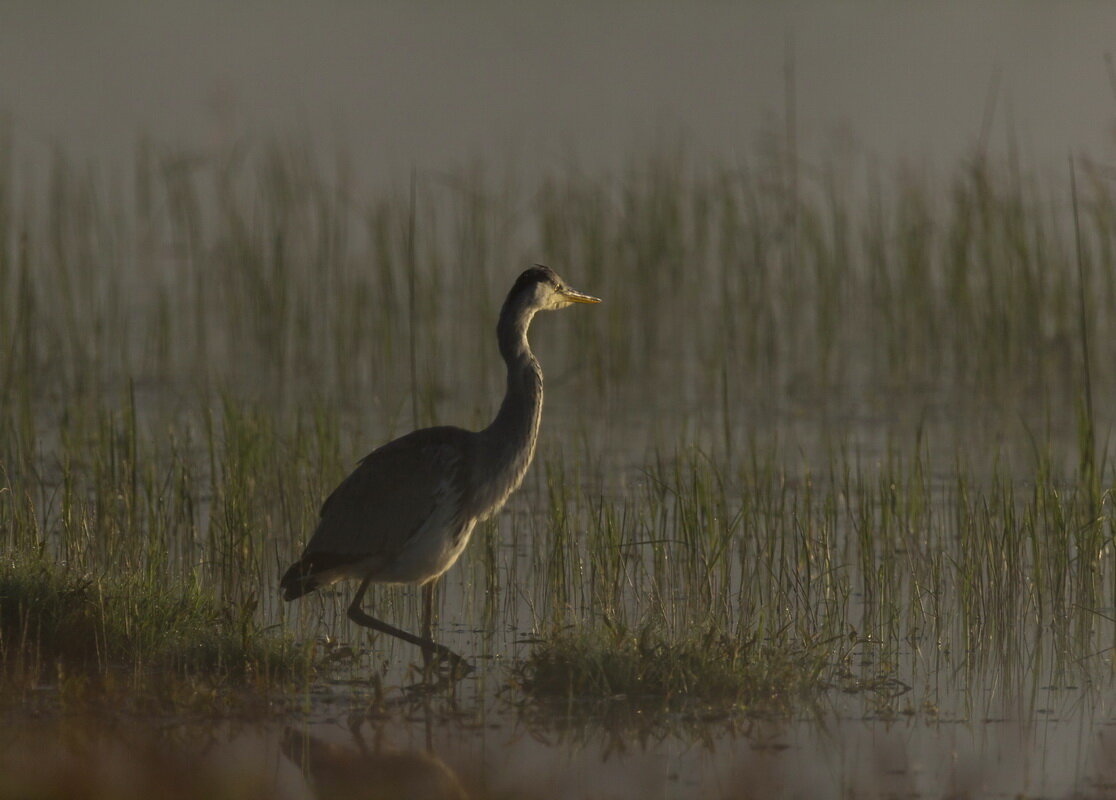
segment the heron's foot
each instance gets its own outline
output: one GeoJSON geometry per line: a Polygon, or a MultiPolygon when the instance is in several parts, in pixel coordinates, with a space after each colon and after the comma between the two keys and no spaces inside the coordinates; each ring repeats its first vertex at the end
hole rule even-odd
{"type": "Polygon", "coordinates": [[[453,691],[459,681],[475,670],[468,661],[451,653],[452,658],[443,654],[432,653],[428,655],[424,652],[424,665],[421,679],[416,683],[403,687],[405,696],[412,698],[435,695],[445,691],[453,691]]]}
{"type": "Polygon", "coordinates": [[[464,678],[476,670],[470,662],[459,656],[455,656],[455,660],[450,663],[450,676],[452,680],[459,680],[464,678]]]}
{"type": "Polygon", "coordinates": [[[439,645],[433,650],[423,650],[424,670],[428,674],[437,673],[441,679],[453,681],[460,680],[474,671],[474,667],[464,658],[443,646],[439,645]]]}

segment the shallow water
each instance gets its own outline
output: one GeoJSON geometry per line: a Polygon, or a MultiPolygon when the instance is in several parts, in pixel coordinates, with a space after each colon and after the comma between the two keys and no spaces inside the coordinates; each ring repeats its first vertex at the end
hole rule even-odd
{"type": "MultiPolygon", "coordinates": [[[[474,662],[478,672],[423,702],[411,687],[421,682],[420,654],[409,645],[367,635],[344,618],[351,585],[283,605],[275,589],[278,573],[298,550],[280,548],[260,587],[262,623],[282,625],[332,661],[331,676],[296,696],[279,698],[279,718],[199,721],[171,717],[158,722],[155,736],[180,728],[205,738],[204,762],[220,776],[248,775],[266,785],[265,797],[353,796],[353,781],[382,781],[383,769],[401,771],[392,781],[429,780],[453,797],[458,789],[478,797],[937,797],[1104,797],[1116,783],[1115,717],[1111,643],[1116,642],[1116,613],[1101,606],[1088,639],[1069,649],[1049,631],[1022,628],[1005,644],[979,638],[968,651],[962,624],[946,621],[937,640],[928,632],[912,633],[905,646],[883,653],[878,642],[860,640],[849,652],[846,676],[786,717],[711,707],[661,713],[619,697],[608,703],[536,703],[509,686],[510,666],[525,658],[548,617],[538,602],[538,551],[547,527],[547,471],[565,451],[563,429],[581,427],[578,438],[605,453],[596,463],[574,459],[578,485],[595,497],[639,498],[649,479],[637,453],[653,450],[654,435],[637,420],[587,419],[573,409],[570,391],[559,385],[548,409],[543,446],[526,484],[491,525],[478,530],[466,554],[440,585],[436,638],[474,662]],[[482,555],[487,536],[495,543],[494,561],[482,555]],[[608,448],[622,441],[630,450],[608,448]]],[[[821,486],[835,440],[850,447],[869,472],[898,452],[908,453],[916,432],[940,447],[927,484],[938,513],[949,515],[954,480],[949,462],[963,444],[975,451],[1008,452],[1023,423],[1018,419],[982,426],[982,411],[956,414],[958,406],[917,396],[879,408],[816,402],[821,422],[804,407],[750,420],[778,440],[788,473],[781,478],[793,492],[802,490],[812,467],[821,486]]],[[[131,719],[132,736],[100,742],[95,727],[61,734],[50,727],[70,725],[64,718],[37,732],[38,723],[13,728],[17,737],[93,740],[93,747],[123,748],[122,761],[147,758],[139,744],[150,721],[131,719]]],[[[418,627],[418,590],[373,590],[365,607],[413,631],[418,627]]],[[[862,593],[853,591],[846,624],[859,629],[869,612],[862,593]]],[[[632,580],[652,571],[649,550],[631,556],[632,580]]],[[[1002,468],[1025,483],[1033,465],[1021,455],[1002,468]]],[[[1072,430],[1048,442],[1053,452],[1073,453],[1072,430]]],[[[744,457],[764,447],[741,431],[739,446],[744,457]]],[[[174,740],[169,751],[193,759],[193,745],[174,740]]],[[[923,531],[933,547],[952,547],[950,537],[923,531]]],[[[862,583],[856,563],[844,563],[852,587],[862,583]]],[[[13,740],[6,757],[18,764],[25,759],[13,740]]],[[[70,756],[81,770],[85,743],[70,756]]],[[[720,426],[695,422],[696,431],[720,426]]],[[[684,410],[666,416],[685,421],[684,410]]]]}
{"type": "Polygon", "coordinates": [[[23,722],[0,756],[11,780],[49,787],[72,772],[80,774],[87,787],[149,788],[156,767],[173,780],[165,762],[190,765],[183,786],[204,782],[278,798],[376,797],[669,798],[704,797],[890,798],[977,797],[1110,797],[1116,778],[1112,706],[1082,688],[1041,689],[1029,700],[1003,696],[994,686],[981,694],[996,698],[980,709],[939,707],[934,714],[879,714],[853,695],[837,699],[837,707],[793,719],[776,720],[710,716],[708,720],[643,718],[621,700],[587,715],[576,708],[519,714],[512,709],[416,698],[403,708],[369,710],[370,695],[349,686],[315,691],[310,710],[275,720],[208,721],[175,717],[158,720],[74,718],[52,722],[23,722]],[[51,758],[53,770],[42,771],[43,758],[51,758]]]}
{"type": "MultiPolygon", "coordinates": [[[[191,506],[174,567],[208,576],[215,505],[223,500],[221,399],[263,410],[244,447],[274,446],[246,469],[249,492],[293,451],[304,469],[279,488],[284,503],[245,521],[252,558],[224,591],[259,594],[258,623],[279,626],[332,660],[331,673],[300,694],[276,698],[272,714],[73,719],[63,701],[38,720],[21,708],[0,745],[0,763],[37,772],[45,751],[110,781],[145,781],[149,740],[223,781],[258,780],[260,797],[349,796],[388,780],[429,782],[442,796],[561,797],[1102,797],[1116,794],[1113,665],[1116,613],[1111,522],[1094,554],[1066,546],[1057,569],[1098,578],[1063,619],[1011,605],[1034,575],[1006,588],[995,574],[1021,562],[961,546],[970,529],[955,508],[966,490],[1013,489],[1011,508],[1023,508],[1046,470],[1049,499],[1074,491],[1080,439],[1074,263],[1017,234],[1015,199],[994,170],[956,183],[899,179],[885,194],[884,230],[839,225],[847,211],[860,212],[880,162],[945,163],[965,175],[987,155],[1022,153],[1024,176],[1054,174],[1023,222],[1067,221],[1065,153],[1111,159],[1110,9],[1007,4],[880,9],[874,5],[736,5],[701,13],[606,10],[588,27],[578,11],[516,12],[498,6],[447,18],[409,6],[314,10],[288,2],[280,12],[232,8],[227,15],[109,4],[92,11],[29,5],[0,11],[0,99],[14,135],[0,263],[3,356],[18,349],[20,236],[28,236],[40,270],[25,366],[40,514],[55,545],[66,469],[85,476],[90,465],[55,455],[100,431],[112,459],[126,458],[127,434],[100,419],[67,428],[68,417],[136,414],[145,469],[187,464],[191,506]],[[781,718],[720,707],[650,712],[633,698],[549,704],[528,700],[508,682],[541,630],[596,621],[598,597],[574,579],[562,599],[546,576],[554,519],[569,512],[568,574],[592,571],[584,549],[594,510],[613,502],[636,518],[651,502],[655,464],[682,452],[726,482],[729,513],[760,496],[802,498],[834,488],[846,466],[881,485],[919,461],[929,515],[880,543],[878,566],[895,570],[892,623],[865,590],[873,576],[856,557],[854,498],[835,490],[832,573],[852,588],[835,626],[854,643],[834,684],[781,718]],[[539,322],[532,335],[547,375],[547,407],[538,459],[525,485],[440,585],[437,637],[478,666],[455,690],[416,700],[418,652],[353,628],[343,614],[351,586],[282,605],[275,583],[311,531],[314,509],[347,465],[414,423],[481,425],[497,406],[502,376],[490,330],[504,287],[523,264],[548,260],[579,288],[606,297],[602,307],[539,322]],[[419,174],[418,376],[407,371],[402,196],[380,191],[414,170],[419,174]],[[913,610],[935,555],[946,570],[967,559],[988,562],[963,620],[913,610]],[[902,246],[943,254],[966,235],[974,208],[1009,220],[927,271],[902,246]],[[337,143],[322,160],[312,145],[269,151],[252,136],[291,138],[337,143]],[[804,218],[786,222],[787,165],[804,218]],[[873,231],[886,243],[878,275],[867,266],[873,231]],[[944,289],[957,266],[976,274],[956,296],[944,289]],[[387,203],[385,254],[376,249],[378,203],[387,203]],[[998,606],[1016,612],[1006,625],[983,627],[998,606]],[[798,235],[817,239],[799,263],[798,235]]],[[[1087,238],[1093,282],[1096,433],[1105,457],[1115,421],[1107,178],[1102,168],[1087,238]]],[[[669,584],[678,551],[643,544],[680,527],[673,506],[624,544],[624,577],[632,588],[615,609],[637,624],[653,591],[684,608],[694,587],[669,584]]],[[[368,610],[412,630],[418,627],[418,592],[392,589],[371,592],[368,610]]],[[[744,597],[745,568],[763,557],[765,510],[731,544],[750,557],[728,577],[726,595],[744,597]]],[[[1053,516],[1035,528],[1042,547],[1078,535],[1053,516]]],[[[825,592],[805,593],[785,616],[814,620],[825,592]]],[[[827,518],[796,507],[782,520],[791,534],[827,518]]],[[[883,515],[883,488],[867,511],[883,515]]],[[[1055,222],[1044,235],[1073,239],[1055,222]]],[[[783,582],[800,578],[789,558],[783,582]]],[[[1111,519],[1111,493],[1097,513],[1111,519]]]]}

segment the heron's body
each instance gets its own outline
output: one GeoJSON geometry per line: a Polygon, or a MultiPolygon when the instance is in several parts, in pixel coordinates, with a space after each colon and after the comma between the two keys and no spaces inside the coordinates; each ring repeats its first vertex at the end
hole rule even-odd
{"type": "MultiPolygon", "coordinates": [[[[521,274],[505,301],[497,328],[498,345],[507,366],[507,387],[503,403],[492,424],[477,433],[449,426],[420,429],[384,445],[366,456],[323,504],[320,521],[300,560],[289,568],[280,583],[288,601],[345,578],[363,580],[349,613],[357,621],[399,636],[403,633],[360,612],[359,602],[369,582],[426,584],[442,575],[460,557],[476,524],[495,513],[520,484],[532,460],[540,424],[543,399],[542,371],[527,342],[527,330],[536,311],[557,309],[576,302],[599,302],[567,287],[546,267],[534,267],[521,274]]],[[[405,633],[402,637],[428,649],[441,647],[405,633]]]]}

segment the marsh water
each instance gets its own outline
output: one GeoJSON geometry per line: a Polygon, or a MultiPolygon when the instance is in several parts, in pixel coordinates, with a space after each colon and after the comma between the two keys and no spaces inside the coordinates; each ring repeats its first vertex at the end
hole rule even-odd
{"type": "MultiPolygon", "coordinates": [[[[1111,435],[1116,415],[1116,205],[1111,178],[1114,81],[1107,50],[1116,19],[1107,7],[930,4],[904,9],[813,4],[548,10],[489,6],[470,13],[395,5],[153,8],[111,3],[67,10],[31,4],[0,9],[0,105],[9,115],[0,142],[0,396],[4,401],[0,539],[12,560],[31,550],[96,579],[134,572],[204,586],[246,627],[299,641],[317,665],[312,681],[279,691],[235,688],[168,704],[138,698],[121,711],[75,700],[72,674],[10,690],[0,763],[21,781],[43,759],[114,796],[151,794],[171,774],[187,797],[209,779],[238,797],[1105,797],[1116,793],[1116,566],[1111,435]],[[475,673],[429,692],[417,651],[353,627],[344,616],[351,586],[282,604],[275,583],[310,533],[321,500],[361,455],[420,424],[484,425],[504,389],[494,319],[516,273],[541,261],[605,303],[538,318],[530,336],[547,378],[539,455],[524,485],[438,586],[436,638],[475,663],[475,673]],[[569,692],[533,689],[524,666],[570,631],[598,642],[728,640],[811,654],[807,692],[712,699],[692,684],[668,697],[603,683],[569,692]]],[[[396,625],[418,628],[418,591],[386,587],[369,593],[368,608],[396,625]]]]}

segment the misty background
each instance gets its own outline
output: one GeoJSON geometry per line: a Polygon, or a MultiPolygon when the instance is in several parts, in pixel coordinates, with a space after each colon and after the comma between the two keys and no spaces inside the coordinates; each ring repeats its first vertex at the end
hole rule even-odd
{"type": "Polygon", "coordinates": [[[7,2],[0,6],[0,111],[7,115],[21,158],[33,160],[56,149],[100,161],[131,158],[140,135],[173,147],[207,150],[246,137],[296,137],[350,153],[354,184],[372,186],[404,177],[411,169],[450,170],[474,159],[527,171],[574,163],[589,170],[619,168],[627,155],[681,142],[699,158],[742,159],[761,134],[785,132],[788,88],[793,87],[794,120],[801,155],[839,152],[949,164],[979,144],[994,153],[1008,148],[1011,130],[1026,161],[1062,167],[1070,151],[1116,162],[1116,89],[1105,61],[1116,31],[1116,6],[1100,3],[688,3],[438,4],[329,2],[149,3],[109,0],[97,3],[7,2]]]}

